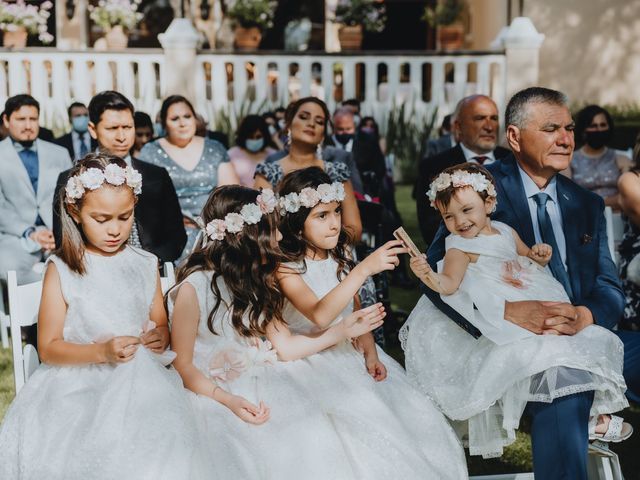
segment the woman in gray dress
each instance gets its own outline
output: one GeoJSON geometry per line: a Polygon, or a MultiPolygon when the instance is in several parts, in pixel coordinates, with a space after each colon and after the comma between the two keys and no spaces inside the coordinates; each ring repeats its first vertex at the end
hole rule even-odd
{"type": "Polygon", "coordinates": [[[188,238],[188,242],[179,261],[180,262],[192,248],[199,231],[195,219],[200,213],[211,191],[218,186],[240,183],[223,145],[214,140],[196,136],[196,114],[192,105],[185,97],[174,95],[164,100],[160,113],[161,122],[167,136],[146,144],[140,152],[140,159],[167,169],[175,187],[181,207],[188,238]]]}

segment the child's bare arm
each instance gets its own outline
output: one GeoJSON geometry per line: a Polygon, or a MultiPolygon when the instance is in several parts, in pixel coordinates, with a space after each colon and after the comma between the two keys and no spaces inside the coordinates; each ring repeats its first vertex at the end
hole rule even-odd
{"type": "Polygon", "coordinates": [[[534,261],[543,267],[547,265],[551,258],[553,251],[550,245],[542,243],[534,245],[530,248],[522,241],[516,231],[512,229],[512,233],[516,243],[516,248],[518,255],[527,257],[534,261]]]}
{"type": "Polygon", "coordinates": [[[411,257],[410,264],[412,270],[417,277],[431,289],[444,295],[449,295],[454,293],[458,288],[463,278],[467,268],[471,260],[468,254],[457,249],[451,248],[446,253],[444,259],[444,265],[442,273],[437,273],[432,270],[427,261],[425,255],[418,257],[411,257]]]}

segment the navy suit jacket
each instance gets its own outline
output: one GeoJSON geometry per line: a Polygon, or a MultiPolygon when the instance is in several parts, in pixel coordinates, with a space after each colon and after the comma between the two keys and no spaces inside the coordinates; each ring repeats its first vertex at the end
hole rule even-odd
{"type": "MultiPolygon", "coordinates": [[[[604,203],[601,197],[579,186],[567,177],[557,174],[556,179],[557,192],[566,243],[567,266],[574,297],[574,304],[586,306],[592,312],[595,323],[610,329],[616,325],[622,316],[625,300],[615,265],[612,260],[608,246],[604,213],[604,203]]],[[[529,207],[515,158],[513,154],[487,167],[496,180],[497,194],[497,209],[491,218],[512,226],[527,246],[531,246],[536,242],[529,207]]],[[[454,310],[441,300],[439,294],[425,287],[425,293],[436,306],[462,327],[477,338],[482,334],[454,310]]],[[[433,268],[445,253],[445,238],[448,232],[442,223],[428,251],[429,262],[433,268]]]]}

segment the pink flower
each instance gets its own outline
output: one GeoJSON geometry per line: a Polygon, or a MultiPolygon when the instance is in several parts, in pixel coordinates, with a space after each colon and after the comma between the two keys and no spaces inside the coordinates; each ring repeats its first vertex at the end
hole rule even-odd
{"type": "Polygon", "coordinates": [[[262,214],[268,214],[274,211],[278,204],[278,200],[273,191],[269,189],[264,189],[261,193],[257,198],[257,203],[261,210],[262,214]]]}
{"type": "Polygon", "coordinates": [[[299,194],[299,198],[301,205],[307,208],[312,208],[317,205],[320,200],[320,195],[315,189],[308,187],[304,188],[299,194]]]}
{"type": "Polygon", "coordinates": [[[206,232],[208,236],[211,240],[223,240],[226,229],[225,221],[219,219],[215,219],[208,223],[206,227],[206,232]]]}
{"type": "Polygon", "coordinates": [[[232,381],[240,376],[240,375],[248,369],[246,355],[234,349],[227,349],[219,352],[212,358],[209,364],[209,376],[214,379],[226,382],[232,381]]]}

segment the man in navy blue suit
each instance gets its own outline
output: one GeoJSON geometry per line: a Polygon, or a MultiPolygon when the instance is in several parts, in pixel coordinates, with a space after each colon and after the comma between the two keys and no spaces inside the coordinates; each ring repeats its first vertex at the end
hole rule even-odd
{"type": "MultiPolygon", "coordinates": [[[[609,328],[616,326],[623,312],[624,299],[616,269],[608,250],[603,200],[558,173],[569,166],[574,148],[573,122],[564,94],[547,88],[534,87],[515,93],[506,108],[506,136],[513,154],[488,167],[497,184],[497,209],[492,218],[512,226],[528,246],[544,241],[554,247],[549,267],[554,276],[564,285],[573,304],[551,304],[537,301],[507,302],[505,306],[505,319],[538,334],[573,335],[593,323],[609,328]]],[[[594,392],[583,392],[557,399],[551,403],[530,402],[525,412],[532,420],[532,445],[535,477],[546,479],[586,479],[589,413],[594,392]]],[[[617,332],[625,346],[625,378],[631,391],[638,392],[640,384],[640,332],[617,332]]],[[[477,329],[442,301],[436,292],[424,289],[430,300],[460,326],[477,338],[481,335],[477,329]]],[[[444,255],[444,238],[447,233],[442,224],[428,252],[429,261],[433,268],[444,255]]]]}

